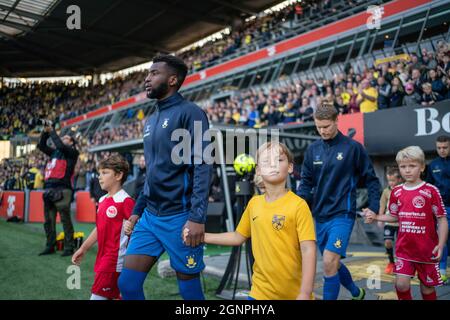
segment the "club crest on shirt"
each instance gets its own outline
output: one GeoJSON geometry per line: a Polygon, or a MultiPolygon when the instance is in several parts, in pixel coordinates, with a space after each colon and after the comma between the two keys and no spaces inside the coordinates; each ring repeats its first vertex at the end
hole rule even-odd
{"type": "Polygon", "coordinates": [[[186,266],[189,268],[194,268],[197,264],[195,260],[194,256],[186,256],[187,261],[186,266]]]}
{"type": "Polygon", "coordinates": [[[337,155],[336,159],[340,161],[343,160],[343,153],[342,152],[338,152],[337,155]]]}
{"type": "Polygon", "coordinates": [[[277,215],[275,214],[272,219],[272,225],[274,229],[278,231],[282,229],[284,227],[285,223],[285,216],[281,215],[277,215]]]}
{"type": "Polygon", "coordinates": [[[169,118],[165,118],[163,124],[162,123],[162,128],[167,128],[168,124],[169,118]]]}
{"type": "Polygon", "coordinates": [[[116,217],[118,212],[117,213],[117,208],[115,206],[111,206],[107,208],[106,213],[107,217],[112,218],[116,217]]]}
{"type": "Polygon", "coordinates": [[[412,202],[414,207],[418,209],[420,209],[424,207],[425,203],[425,199],[421,196],[418,196],[414,197],[412,202]]]}
{"type": "Polygon", "coordinates": [[[340,249],[342,246],[342,240],[338,238],[337,239],[334,244],[333,244],[335,248],[340,249]]]}

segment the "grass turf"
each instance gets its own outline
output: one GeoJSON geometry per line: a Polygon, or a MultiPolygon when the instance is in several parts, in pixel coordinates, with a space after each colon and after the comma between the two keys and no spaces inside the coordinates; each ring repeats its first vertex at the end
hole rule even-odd
{"type": "MultiPolygon", "coordinates": [[[[93,268],[97,251],[95,245],[86,255],[81,266],[80,289],[67,289],[67,281],[72,274],[67,272],[67,268],[72,265],[70,257],[61,257],[60,252],[47,256],[37,256],[44,247],[45,237],[42,224],[24,224],[8,223],[0,218],[0,271],[0,300],[21,299],[37,300],[44,299],[59,299],[78,300],[89,299],[94,276],[93,268]]],[[[156,265],[149,274],[144,285],[145,294],[147,299],[154,299],[165,300],[180,299],[176,278],[172,277],[163,279],[158,277],[156,265]]],[[[205,275],[203,283],[205,290],[205,299],[216,299],[215,291],[219,284],[220,279],[205,275]]],[[[214,246],[208,246],[204,255],[212,255],[229,252],[229,248],[214,246]]],[[[87,237],[95,224],[74,224],[75,231],[83,231],[87,237]]],[[[58,224],[57,230],[62,232],[62,226],[58,224]]]]}

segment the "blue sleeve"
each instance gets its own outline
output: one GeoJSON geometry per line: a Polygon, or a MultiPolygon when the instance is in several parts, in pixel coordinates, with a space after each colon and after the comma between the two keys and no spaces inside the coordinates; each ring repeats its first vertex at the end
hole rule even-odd
{"type": "Polygon", "coordinates": [[[312,206],[313,194],[312,195],[313,183],[313,166],[311,152],[312,154],[312,147],[310,146],[306,151],[301,171],[301,178],[299,188],[297,193],[299,197],[303,198],[307,202],[310,207],[312,206]]]}
{"type": "Polygon", "coordinates": [[[207,214],[208,200],[210,185],[212,170],[212,165],[205,162],[204,155],[204,149],[208,146],[209,142],[203,139],[205,133],[209,128],[209,123],[206,115],[204,111],[198,107],[194,105],[189,112],[187,121],[186,128],[190,133],[192,139],[191,146],[193,151],[191,161],[194,168],[193,171],[193,186],[191,200],[191,211],[188,220],[197,223],[205,223],[207,214]]]}
{"type": "Polygon", "coordinates": [[[146,199],[146,197],[144,193],[144,189],[142,189],[136,200],[135,205],[133,210],[132,215],[137,215],[140,217],[144,211],[144,208],[145,210],[147,204],[146,199]]]}
{"type": "Polygon", "coordinates": [[[429,183],[434,185],[435,184],[435,180],[432,172],[432,168],[433,162],[431,162],[427,167],[426,173],[427,173],[426,177],[426,181],[429,183]]]}
{"type": "Polygon", "coordinates": [[[380,212],[379,211],[379,207],[381,188],[380,182],[375,173],[371,160],[368,155],[366,151],[362,145],[358,143],[358,153],[356,166],[357,166],[359,173],[359,178],[363,181],[366,186],[368,190],[369,205],[369,209],[376,213],[380,212]]]}

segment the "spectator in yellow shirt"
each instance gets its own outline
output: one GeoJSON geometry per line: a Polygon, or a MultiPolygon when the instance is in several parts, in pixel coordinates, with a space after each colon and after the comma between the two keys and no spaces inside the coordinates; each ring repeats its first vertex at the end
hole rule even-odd
{"type": "Polygon", "coordinates": [[[377,110],[378,108],[377,103],[378,93],[376,89],[377,88],[372,87],[369,80],[365,79],[361,82],[361,84],[359,88],[359,93],[357,99],[357,103],[359,104],[360,110],[363,113],[372,112],[377,110]]]}

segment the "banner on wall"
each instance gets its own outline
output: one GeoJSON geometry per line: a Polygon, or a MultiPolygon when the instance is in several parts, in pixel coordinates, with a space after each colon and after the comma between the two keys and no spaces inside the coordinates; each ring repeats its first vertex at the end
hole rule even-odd
{"type": "Polygon", "coordinates": [[[433,152],[435,149],[435,141],[438,136],[443,135],[450,135],[450,101],[443,101],[432,106],[404,107],[382,110],[364,114],[364,144],[370,154],[377,155],[391,155],[396,154],[399,150],[408,146],[415,145],[420,147],[426,152],[433,152]]]}

